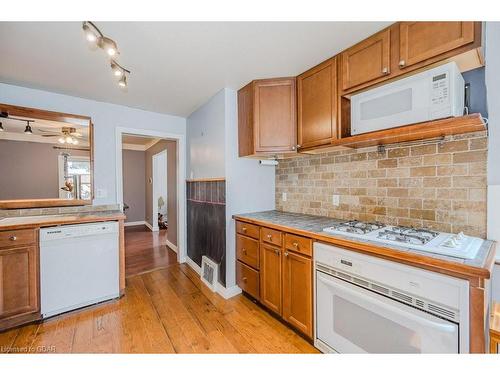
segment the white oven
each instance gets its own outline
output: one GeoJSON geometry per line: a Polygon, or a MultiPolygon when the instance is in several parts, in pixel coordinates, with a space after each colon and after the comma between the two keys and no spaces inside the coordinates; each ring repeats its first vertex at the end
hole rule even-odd
{"type": "Polygon", "coordinates": [[[354,135],[406,125],[443,118],[464,115],[464,97],[465,93],[464,80],[455,62],[451,62],[357,94],[351,96],[351,134],[354,135]]]}
{"type": "Polygon", "coordinates": [[[468,298],[468,282],[396,263],[348,251],[328,245],[316,243],[314,248],[315,270],[315,345],[324,352],[355,353],[460,353],[469,351],[468,298]]]}

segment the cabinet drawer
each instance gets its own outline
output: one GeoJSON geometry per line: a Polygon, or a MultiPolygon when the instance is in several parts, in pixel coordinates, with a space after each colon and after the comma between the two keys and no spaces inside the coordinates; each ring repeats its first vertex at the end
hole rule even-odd
{"type": "Polygon", "coordinates": [[[22,245],[32,244],[36,242],[36,231],[33,229],[21,229],[23,230],[18,230],[4,231],[0,232],[0,248],[5,247],[11,247],[15,246],[22,245]]]}
{"type": "Polygon", "coordinates": [[[277,246],[281,247],[282,245],[282,232],[268,228],[261,227],[261,240],[264,242],[277,246]]]}
{"type": "Polygon", "coordinates": [[[239,261],[236,261],[236,277],[238,286],[244,291],[252,296],[258,300],[260,297],[259,289],[260,291],[259,278],[259,272],[246,265],[239,261]]]}
{"type": "Polygon", "coordinates": [[[285,248],[289,250],[309,256],[312,256],[312,239],[287,233],[285,235],[285,248]]]}
{"type": "Polygon", "coordinates": [[[256,269],[259,269],[259,241],[237,234],[236,239],[236,243],[237,259],[250,266],[256,269]]]}
{"type": "Polygon", "coordinates": [[[236,232],[256,239],[258,240],[259,238],[259,226],[238,221],[236,223],[236,232]]]}

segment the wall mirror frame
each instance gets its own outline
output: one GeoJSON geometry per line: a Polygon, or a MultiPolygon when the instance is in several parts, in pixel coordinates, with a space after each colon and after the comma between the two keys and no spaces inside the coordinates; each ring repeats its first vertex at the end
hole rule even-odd
{"type": "Polygon", "coordinates": [[[0,103],[0,112],[7,113],[9,117],[31,118],[35,120],[41,120],[59,122],[70,125],[81,126],[88,126],[88,139],[90,155],[90,199],[47,198],[37,199],[16,199],[0,200],[0,209],[16,209],[57,207],[91,205],[94,198],[94,139],[93,124],[91,118],[87,116],[57,112],[0,103]]]}

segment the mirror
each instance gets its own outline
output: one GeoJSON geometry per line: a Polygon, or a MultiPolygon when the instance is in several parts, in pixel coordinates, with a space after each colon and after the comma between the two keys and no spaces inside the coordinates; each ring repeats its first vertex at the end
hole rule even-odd
{"type": "Polygon", "coordinates": [[[88,117],[0,104],[0,208],[23,208],[65,206],[90,204],[93,196],[92,182],[93,178],[92,126],[88,117]]]}

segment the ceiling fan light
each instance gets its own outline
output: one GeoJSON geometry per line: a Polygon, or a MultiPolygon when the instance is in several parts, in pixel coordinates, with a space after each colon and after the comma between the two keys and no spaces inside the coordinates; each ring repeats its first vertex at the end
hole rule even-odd
{"type": "Polygon", "coordinates": [[[65,138],[65,142],[71,144],[73,140],[72,141],[72,137],[68,136],[65,138]]]}
{"type": "Polygon", "coordinates": [[[59,143],[64,144],[65,143],[65,139],[62,137],[61,136],[58,140],[59,143]]]}
{"type": "Polygon", "coordinates": [[[77,145],[79,143],[77,139],[73,139],[73,145],[77,145]]]}

